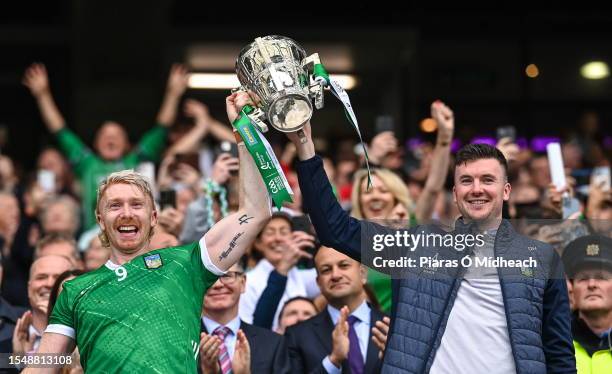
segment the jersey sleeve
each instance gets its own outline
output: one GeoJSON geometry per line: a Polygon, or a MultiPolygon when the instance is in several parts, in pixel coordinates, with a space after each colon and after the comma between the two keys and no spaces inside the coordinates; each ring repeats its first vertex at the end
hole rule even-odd
{"type": "Polygon", "coordinates": [[[83,173],[88,163],[87,160],[95,157],[92,152],[81,140],[76,134],[66,127],[65,127],[55,134],[59,146],[64,155],[66,156],[70,163],[74,168],[76,173],[79,175],[83,173]]]}
{"type": "Polygon", "coordinates": [[[166,145],[167,132],[168,132],[167,128],[158,124],[144,134],[139,142],[136,150],[136,154],[139,162],[144,161],[152,161],[156,162],[160,157],[166,145]]]}
{"type": "Polygon", "coordinates": [[[215,266],[210,258],[205,241],[203,236],[198,242],[192,254],[191,262],[194,270],[200,277],[207,290],[219,277],[220,276],[226,273],[215,266]]]}
{"type": "Polygon", "coordinates": [[[71,296],[72,293],[68,284],[65,284],[64,289],[60,293],[54,306],[45,332],[58,333],[75,339],[74,311],[73,308],[74,304],[73,299],[71,296]]]}

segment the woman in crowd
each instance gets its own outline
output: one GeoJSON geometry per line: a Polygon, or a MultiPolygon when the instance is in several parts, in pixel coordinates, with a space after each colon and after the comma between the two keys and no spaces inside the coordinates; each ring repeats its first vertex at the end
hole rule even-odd
{"type": "MultiPolygon", "coordinates": [[[[287,214],[280,212],[275,212],[260,233],[253,244],[255,253],[264,257],[247,273],[246,289],[240,300],[239,312],[242,320],[248,323],[254,323],[254,315],[259,303],[275,310],[271,312],[267,310],[264,314],[268,316],[272,315],[272,329],[277,330],[280,312],[285,301],[297,296],[302,296],[312,299],[320,294],[319,288],[316,282],[316,272],[315,268],[301,269],[297,266],[301,259],[313,257],[305,250],[314,246],[314,237],[302,231],[293,231],[293,221],[287,214]],[[281,286],[282,295],[279,301],[260,300],[264,295],[264,291],[269,282],[277,279],[281,286]]],[[[255,321],[255,325],[263,325],[255,321]]],[[[266,327],[269,327],[269,323],[265,323],[266,327]]]]}
{"type": "MultiPolygon", "coordinates": [[[[398,175],[387,169],[372,169],[372,187],[367,190],[367,173],[363,170],[355,174],[353,186],[351,215],[359,219],[384,220],[389,224],[402,224],[406,226],[417,223],[424,223],[431,219],[439,192],[443,191],[445,180],[448,172],[450,155],[450,144],[452,140],[454,128],[454,122],[452,111],[442,102],[437,101],[431,104],[431,116],[436,121],[438,129],[436,144],[432,156],[429,173],[423,189],[416,203],[413,203],[406,185],[398,175]]],[[[368,273],[368,283],[372,286],[383,311],[389,313],[391,305],[391,282],[388,276],[370,269],[368,273]]],[[[376,139],[372,141],[373,146],[378,143],[376,139]]],[[[378,136],[389,136],[385,132],[378,136]]],[[[393,153],[391,144],[389,153],[393,153]]]]}

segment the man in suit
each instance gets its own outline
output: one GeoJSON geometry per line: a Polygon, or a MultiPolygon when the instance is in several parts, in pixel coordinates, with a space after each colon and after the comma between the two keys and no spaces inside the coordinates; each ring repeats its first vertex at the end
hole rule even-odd
{"type": "Polygon", "coordinates": [[[235,374],[248,373],[290,373],[287,347],[283,337],[269,330],[248,324],[239,319],[238,310],[240,296],[245,290],[246,277],[243,267],[239,264],[235,264],[208,289],[204,299],[202,322],[202,331],[200,345],[200,361],[199,368],[203,374],[210,373],[214,374],[221,373],[225,374],[231,371],[235,374]]]}
{"type": "MultiPolygon", "coordinates": [[[[24,308],[13,306],[0,295],[0,353],[10,353],[13,351],[12,342],[13,334],[17,321],[23,314],[26,310],[24,308]]],[[[0,284],[2,280],[3,268],[2,259],[0,255],[0,284]]],[[[3,373],[2,369],[0,373],[3,373]]]]}
{"type": "Polygon", "coordinates": [[[371,308],[366,301],[365,293],[363,288],[367,278],[367,270],[353,259],[331,248],[321,247],[316,254],[314,259],[317,272],[317,282],[329,305],[322,312],[311,318],[288,328],[285,334],[288,343],[292,371],[296,373],[339,373],[364,374],[380,372],[389,319],[379,311],[371,308]]]}

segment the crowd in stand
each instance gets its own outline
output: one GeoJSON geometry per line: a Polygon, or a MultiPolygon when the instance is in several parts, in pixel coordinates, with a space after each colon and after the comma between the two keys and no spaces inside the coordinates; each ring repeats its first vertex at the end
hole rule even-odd
{"type": "MultiPolygon", "coordinates": [[[[111,252],[100,233],[95,212],[98,184],[112,172],[134,168],[152,180],[159,208],[159,223],[151,239],[150,250],[197,241],[219,220],[238,209],[238,155],[232,151],[235,138],[227,120],[214,118],[204,103],[186,96],[188,71],[180,64],[171,67],[164,96],[155,123],[133,147],[122,124],[110,120],[99,125],[92,146],[84,143],[56,105],[45,65],[34,64],[26,68],[22,81],[38,105],[42,121],[56,142],[38,152],[36,169],[17,175],[11,155],[0,155],[0,247],[2,256],[0,306],[0,352],[20,354],[35,352],[63,283],[105,265],[111,252]],[[176,124],[179,110],[192,122],[176,124]]],[[[295,194],[294,202],[275,212],[258,235],[247,254],[209,288],[204,299],[198,368],[204,373],[228,373],[228,364],[235,373],[344,372],[379,373],[389,332],[392,297],[391,277],[363,266],[358,261],[320,243],[302,204],[295,166],[296,147],[289,143],[277,145],[279,161],[295,194]]],[[[523,234],[552,245],[566,263],[570,303],[575,316],[572,327],[579,370],[596,358],[612,373],[610,333],[612,326],[612,195],[609,183],[611,146],[592,114],[574,133],[560,141],[568,184],[563,190],[552,184],[547,153],[520,146],[512,138],[499,138],[496,145],[508,161],[508,178],[513,190],[504,207],[504,218],[514,219],[513,224],[523,234]],[[594,236],[601,237],[601,270],[578,266],[590,241],[580,242],[594,236]],[[564,215],[564,204],[572,197],[579,207],[570,215],[564,215]],[[598,178],[594,170],[607,170],[608,180],[598,178]]],[[[353,152],[354,141],[347,140],[337,147],[326,146],[325,138],[316,143],[338,202],[355,218],[378,221],[393,227],[408,227],[436,220],[451,225],[459,216],[451,182],[454,132],[461,124],[448,119],[452,109],[438,101],[431,104],[431,116],[438,126],[435,140],[410,146],[389,130],[374,135],[367,145],[373,185],[370,189],[362,155],[353,152]]],[[[62,369],[73,374],[82,371],[78,363],[62,369]]]]}

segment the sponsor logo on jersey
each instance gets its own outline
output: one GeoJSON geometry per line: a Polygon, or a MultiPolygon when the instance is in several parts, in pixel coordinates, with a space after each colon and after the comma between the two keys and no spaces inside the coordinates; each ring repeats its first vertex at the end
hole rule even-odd
{"type": "Polygon", "coordinates": [[[147,268],[150,269],[155,269],[159,268],[164,265],[163,264],[160,254],[154,254],[144,257],[144,261],[147,268]]]}

